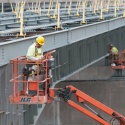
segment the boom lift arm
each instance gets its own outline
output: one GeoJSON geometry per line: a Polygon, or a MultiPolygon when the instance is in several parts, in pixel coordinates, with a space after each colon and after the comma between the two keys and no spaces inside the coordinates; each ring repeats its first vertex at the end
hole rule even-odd
{"type": "Polygon", "coordinates": [[[74,94],[75,94],[76,98],[77,96],[77,101],[83,104],[85,103],[83,102],[87,102],[98,108],[109,115],[118,120],[119,124],[120,125],[125,125],[125,117],[120,114],[119,113],[115,111],[103,104],[91,97],[86,94],[85,93],[70,85],[71,86],[67,86],[63,89],[59,89],[57,92],[57,95],[64,100],[67,104],[81,112],[93,119],[100,123],[104,125],[111,125],[111,123],[107,120],[101,116],[97,113],[93,112],[95,113],[91,112],[83,107],[76,103],[71,100],[71,95],[74,94]]]}

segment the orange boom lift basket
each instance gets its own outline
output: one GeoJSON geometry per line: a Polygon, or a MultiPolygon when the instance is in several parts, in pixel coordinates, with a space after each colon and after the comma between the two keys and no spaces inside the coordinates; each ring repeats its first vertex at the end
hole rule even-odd
{"type": "Polygon", "coordinates": [[[21,56],[11,60],[12,68],[12,79],[10,81],[12,84],[12,95],[10,95],[9,100],[10,98],[10,103],[15,104],[37,104],[50,103],[52,101],[52,97],[54,97],[54,90],[50,88],[49,89],[51,79],[48,74],[49,72],[49,67],[50,63],[49,61],[53,58],[52,54],[56,51],[54,49],[53,51],[46,53],[42,59],[43,60],[37,61],[30,61],[26,59],[26,56],[21,56]],[[27,65],[36,65],[34,66],[39,67],[41,65],[44,71],[44,78],[41,80],[40,81],[39,68],[37,68],[35,76],[35,80],[28,80],[26,75],[25,75],[21,72],[20,74],[20,68],[22,65],[22,68],[26,66],[27,65]],[[27,94],[27,90],[28,92],[32,91],[36,93],[33,95],[27,94]],[[40,84],[41,85],[43,86],[41,90],[40,88],[40,84]],[[51,99],[50,97],[51,95],[51,99]]]}

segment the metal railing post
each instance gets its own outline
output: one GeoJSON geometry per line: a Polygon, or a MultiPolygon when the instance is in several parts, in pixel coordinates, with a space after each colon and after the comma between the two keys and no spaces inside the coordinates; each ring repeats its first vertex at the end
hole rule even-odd
{"type": "Polygon", "coordinates": [[[10,5],[11,7],[13,13],[14,11],[13,6],[11,2],[10,1],[10,5]]]}
{"type": "Polygon", "coordinates": [[[35,6],[34,12],[36,12],[36,10],[38,7],[38,0],[36,3],[36,8],[35,6]]]}
{"type": "Polygon", "coordinates": [[[58,3],[58,16],[57,23],[57,27],[54,28],[56,29],[62,29],[60,21],[60,3],[58,3]]]}
{"type": "Polygon", "coordinates": [[[82,3],[83,15],[82,22],[80,23],[85,24],[86,23],[85,18],[85,11],[86,13],[85,8],[85,2],[82,3]]]}
{"type": "Polygon", "coordinates": [[[96,9],[97,5],[97,1],[94,1],[94,14],[96,14],[96,13],[97,7],[96,9]]]}
{"type": "Polygon", "coordinates": [[[32,12],[34,8],[34,3],[32,1],[32,12]]]}
{"type": "Polygon", "coordinates": [[[106,8],[106,12],[110,11],[109,10],[110,0],[108,0],[107,7],[106,8]]]}
{"type": "Polygon", "coordinates": [[[30,7],[28,1],[27,4],[28,8],[30,11],[30,7]]]}
{"type": "Polygon", "coordinates": [[[39,0],[38,12],[41,17],[41,2],[39,0]]]}
{"type": "Polygon", "coordinates": [[[54,4],[53,0],[52,1],[50,9],[52,12],[53,6],[53,2],[54,4]]]}
{"type": "Polygon", "coordinates": [[[124,5],[124,11],[123,16],[125,19],[125,2],[124,5]]]}
{"type": "Polygon", "coordinates": [[[4,3],[2,1],[2,13],[4,13],[4,3]]]}
{"type": "Polygon", "coordinates": [[[79,16],[79,12],[80,8],[81,0],[79,0],[78,6],[77,7],[77,11],[76,16],[79,16]]]}
{"type": "Polygon", "coordinates": [[[56,21],[57,10],[58,6],[58,0],[56,2],[55,10],[54,11],[53,17],[56,21]]]}
{"type": "Polygon", "coordinates": [[[114,2],[114,17],[118,16],[117,15],[117,11],[116,4],[116,0],[114,2]]]}
{"type": "Polygon", "coordinates": [[[101,0],[101,4],[100,8],[101,6],[100,11],[100,20],[101,20],[105,19],[103,17],[103,11],[102,0],[101,0]]]}
{"type": "Polygon", "coordinates": [[[70,15],[71,11],[72,1],[70,0],[70,4],[68,10],[68,15],[70,15]]]}
{"type": "Polygon", "coordinates": [[[50,17],[50,11],[52,0],[50,0],[50,2],[48,10],[47,16],[50,17]]]}

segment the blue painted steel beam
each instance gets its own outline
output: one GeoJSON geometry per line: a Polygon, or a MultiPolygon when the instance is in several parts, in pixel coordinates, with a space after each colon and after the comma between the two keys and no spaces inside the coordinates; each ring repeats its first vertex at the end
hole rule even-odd
{"type": "MultiPolygon", "coordinates": [[[[115,18],[111,20],[105,21],[100,22],[84,26],[85,25],[61,31],[59,31],[52,33],[43,34],[41,35],[45,37],[46,43],[44,47],[43,45],[43,52],[48,51],[59,48],[60,47],[68,45],[84,39],[97,35],[113,30],[121,27],[125,26],[125,18],[121,17],[117,18],[115,18]]],[[[0,66],[2,66],[10,62],[9,61],[9,60],[16,57],[21,55],[25,55],[27,53],[27,49],[31,43],[35,42],[35,40],[37,36],[32,36],[34,37],[29,37],[16,40],[0,43],[0,66]]]]}
{"type": "MultiPolygon", "coordinates": [[[[30,30],[37,29],[41,28],[48,27],[56,26],[57,24],[55,21],[54,23],[41,25],[35,26],[27,26],[26,25],[25,30],[30,30]]],[[[3,31],[0,31],[0,35],[5,34],[11,33],[15,33],[20,31],[20,28],[15,28],[17,29],[11,29],[3,31]]],[[[79,22],[82,21],[82,18],[77,18],[79,19],[72,19],[64,21],[61,21],[61,25],[63,25],[69,23],[79,22]]],[[[87,17],[86,16],[86,20],[90,20],[99,19],[100,17],[100,15],[95,15],[97,16],[87,17]]],[[[105,18],[111,17],[109,18],[113,17],[114,13],[109,13],[102,16],[105,18]]],[[[123,13],[123,11],[121,11],[117,13],[117,16],[121,16],[123,13]]]]}

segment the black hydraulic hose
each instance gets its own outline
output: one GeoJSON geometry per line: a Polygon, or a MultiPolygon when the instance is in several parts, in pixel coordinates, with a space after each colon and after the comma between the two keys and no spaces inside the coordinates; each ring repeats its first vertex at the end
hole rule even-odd
{"type": "Polygon", "coordinates": [[[83,105],[89,109],[99,117],[104,120],[108,122],[108,120],[107,119],[103,117],[98,113],[86,104],[82,102],[81,102],[83,105]]]}

